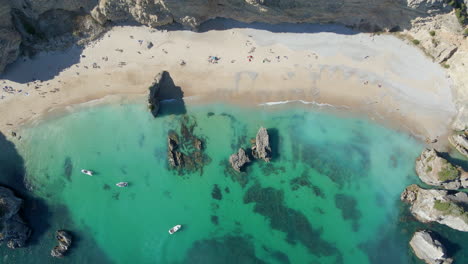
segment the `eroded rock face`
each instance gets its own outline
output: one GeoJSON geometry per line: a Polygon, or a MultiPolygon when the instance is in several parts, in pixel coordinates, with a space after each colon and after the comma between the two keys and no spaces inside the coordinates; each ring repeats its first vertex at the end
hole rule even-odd
{"type": "Polygon", "coordinates": [[[6,242],[8,247],[13,249],[15,248],[24,247],[31,233],[30,229],[18,214],[22,205],[22,199],[16,197],[11,190],[0,186],[0,244],[6,242]]]}
{"type": "Polygon", "coordinates": [[[235,153],[230,156],[229,161],[234,170],[238,171],[239,172],[241,171],[244,165],[250,162],[250,160],[243,148],[240,148],[237,153],[235,153]]]}
{"type": "Polygon", "coordinates": [[[453,165],[449,162],[443,158],[433,149],[425,149],[422,153],[416,160],[416,171],[421,180],[427,184],[435,186],[440,186],[446,189],[450,189],[454,190],[468,187],[468,173],[461,168],[453,165]]]}
{"type": "Polygon", "coordinates": [[[63,257],[65,254],[69,249],[72,243],[72,239],[71,235],[67,232],[63,230],[58,230],[55,235],[58,242],[58,245],[54,247],[51,251],[51,256],[56,257],[63,257]]]}
{"type": "Polygon", "coordinates": [[[257,159],[262,159],[267,162],[269,162],[271,158],[271,149],[269,141],[269,136],[267,131],[264,127],[260,127],[260,128],[256,136],[255,143],[255,144],[252,148],[252,155],[257,159]]]}
{"type": "Polygon", "coordinates": [[[401,200],[410,204],[411,213],[420,221],[424,223],[431,222],[437,222],[448,226],[454,229],[466,232],[468,232],[468,212],[464,210],[468,207],[468,195],[463,192],[451,192],[443,190],[431,190],[423,189],[414,184],[407,187],[401,195],[401,200]]]}
{"type": "Polygon", "coordinates": [[[445,248],[440,241],[436,239],[435,234],[430,231],[422,230],[424,231],[419,231],[414,234],[410,242],[410,245],[414,252],[417,257],[424,261],[428,264],[451,264],[453,261],[453,259],[447,257],[447,252],[445,248]]]}
{"type": "Polygon", "coordinates": [[[161,84],[165,75],[167,75],[167,71],[162,71],[156,75],[152,84],[149,88],[148,103],[148,108],[151,112],[154,117],[158,115],[160,107],[159,92],[160,92],[161,84]]]}
{"type": "Polygon", "coordinates": [[[452,145],[463,155],[466,157],[468,157],[468,130],[467,130],[463,132],[465,133],[460,134],[456,134],[449,137],[449,140],[452,145]]]}

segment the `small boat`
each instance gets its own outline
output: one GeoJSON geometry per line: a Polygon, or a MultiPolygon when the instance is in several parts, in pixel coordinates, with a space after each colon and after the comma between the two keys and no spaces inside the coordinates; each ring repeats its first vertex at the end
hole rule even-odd
{"type": "Polygon", "coordinates": [[[179,230],[181,230],[179,229],[183,226],[179,225],[177,225],[175,226],[168,231],[170,235],[171,233],[171,235],[173,234],[179,230]]]}
{"type": "Polygon", "coordinates": [[[93,171],[83,169],[80,171],[84,174],[91,176],[93,176],[93,171]]]}
{"type": "Polygon", "coordinates": [[[116,184],[116,186],[121,187],[127,187],[128,186],[128,182],[120,182],[116,184]]]}

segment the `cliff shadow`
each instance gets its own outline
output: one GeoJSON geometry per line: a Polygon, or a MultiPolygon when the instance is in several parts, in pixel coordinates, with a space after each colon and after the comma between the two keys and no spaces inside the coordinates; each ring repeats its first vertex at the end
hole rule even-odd
{"type": "Polygon", "coordinates": [[[160,108],[158,116],[175,115],[182,115],[187,113],[187,112],[184,100],[184,93],[181,87],[176,85],[169,72],[164,71],[160,83],[160,88],[158,93],[158,97],[160,104],[160,108]]]}
{"type": "Polygon", "coordinates": [[[463,170],[468,171],[468,160],[464,159],[461,159],[451,156],[450,153],[444,152],[438,152],[439,155],[443,158],[450,162],[452,164],[458,166],[460,166],[463,170]]]}
{"type": "Polygon", "coordinates": [[[10,141],[0,132],[0,185],[13,190],[16,195],[23,200],[23,207],[21,213],[23,218],[32,229],[32,233],[27,243],[29,245],[39,243],[39,240],[50,226],[49,223],[50,211],[44,200],[31,195],[27,189],[25,183],[25,172],[24,161],[18,152],[14,144],[10,141]]]}
{"type": "MultiPolygon", "coordinates": [[[[6,66],[4,72],[0,74],[0,79],[10,80],[19,83],[26,83],[36,81],[36,80],[41,82],[50,80],[59,75],[64,70],[71,67],[79,62],[81,58],[83,49],[81,46],[74,45],[64,51],[44,52],[29,56],[22,55],[14,62],[6,66]]],[[[92,65],[89,65],[89,70],[93,70],[92,65]]]]}
{"type": "MultiPolygon", "coordinates": [[[[259,22],[246,23],[231,19],[218,17],[218,18],[211,19],[201,24],[198,28],[198,32],[202,33],[210,31],[217,31],[242,28],[243,29],[252,29],[268,31],[274,33],[318,33],[327,32],[348,35],[353,35],[361,32],[339,24],[323,24],[301,23],[285,23],[271,24],[259,22]]],[[[176,30],[181,29],[173,27],[172,30],[176,30]]]]}

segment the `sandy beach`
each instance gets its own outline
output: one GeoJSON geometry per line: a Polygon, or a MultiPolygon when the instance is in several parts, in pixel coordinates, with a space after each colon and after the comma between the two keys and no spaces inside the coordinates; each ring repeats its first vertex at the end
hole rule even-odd
{"type": "Polygon", "coordinates": [[[366,114],[369,118],[404,129],[423,139],[445,138],[449,124],[456,113],[451,94],[451,81],[441,67],[426,57],[418,48],[393,36],[357,33],[335,26],[304,26],[304,32],[273,32],[267,29],[235,28],[223,30],[209,30],[198,33],[179,30],[173,31],[157,30],[145,27],[118,26],[106,33],[103,37],[83,48],[74,47],[62,52],[41,53],[31,58],[22,58],[8,67],[0,79],[0,110],[3,114],[0,124],[0,131],[8,136],[22,125],[43,116],[51,111],[113,95],[136,97],[145,95],[156,74],[162,70],[169,72],[176,86],[180,86],[185,96],[203,101],[226,101],[234,103],[272,107],[279,102],[298,101],[321,107],[339,107],[340,111],[366,114]],[[210,62],[211,55],[216,58],[210,62]]]}

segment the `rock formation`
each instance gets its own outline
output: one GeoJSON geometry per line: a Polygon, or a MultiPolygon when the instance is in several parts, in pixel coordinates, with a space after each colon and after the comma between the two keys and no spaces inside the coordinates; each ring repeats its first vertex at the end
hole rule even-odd
{"type": "Polygon", "coordinates": [[[238,171],[239,172],[241,171],[243,166],[248,163],[250,162],[250,160],[243,148],[240,148],[237,153],[232,154],[229,159],[229,161],[234,170],[238,171]]]}
{"type": "Polygon", "coordinates": [[[58,242],[58,245],[54,247],[51,251],[51,256],[56,257],[63,257],[65,253],[69,250],[70,247],[72,242],[72,238],[70,234],[67,232],[63,230],[60,230],[56,231],[56,238],[58,242]]]}
{"type": "Polygon", "coordinates": [[[180,134],[175,131],[170,131],[168,135],[168,151],[167,155],[170,168],[175,169],[179,172],[180,176],[185,171],[191,172],[200,170],[201,171],[206,164],[210,162],[210,158],[205,154],[203,152],[203,141],[194,134],[194,130],[196,126],[196,122],[191,118],[187,116],[183,116],[180,121],[180,134]]]}
{"type": "Polygon", "coordinates": [[[15,248],[24,247],[31,233],[30,229],[18,214],[23,203],[22,199],[16,197],[11,190],[0,186],[0,244],[6,242],[8,247],[13,249],[15,248]]]}
{"type": "Polygon", "coordinates": [[[155,118],[158,115],[160,107],[160,103],[159,94],[163,80],[163,78],[167,75],[167,71],[162,71],[156,75],[152,84],[149,88],[148,103],[148,107],[155,118]]]}
{"type": "Polygon", "coordinates": [[[465,133],[460,134],[456,134],[449,137],[449,140],[452,145],[463,155],[466,157],[468,157],[468,130],[467,130],[463,132],[465,133]]]}
{"type": "Polygon", "coordinates": [[[417,257],[424,261],[428,264],[451,264],[453,261],[453,259],[447,257],[447,252],[445,248],[440,241],[436,239],[434,234],[430,231],[422,230],[424,231],[419,231],[414,234],[410,242],[410,245],[414,252],[417,257]]]}
{"type": "Polygon", "coordinates": [[[433,149],[425,149],[422,153],[416,160],[416,171],[421,180],[427,184],[435,186],[440,186],[446,189],[450,189],[454,190],[468,187],[468,173],[461,168],[453,165],[445,159],[439,156],[437,152],[433,149]]]}
{"type": "Polygon", "coordinates": [[[448,226],[454,229],[466,232],[468,232],[468,212],[464,210],[468,207],[468,194],[463,192],[453,192],[442,190],[429,190],[423,189],[414,184],[407,187],[401,195],[401,200],[410,204],[411,213],[420,221],[424,223],[431,222],[437,222],[448,226]]]}
{"type": "Polygon", "coordinates": [[[252,155],[257,159],[262,159],[267,162],[269,162],[271,158],[271,149],[269,141],[269,136],[266,129],[264,127],[260,127],[260,128],[256,136],[255,143],[253,147],[252,145],[252,155]]]}

